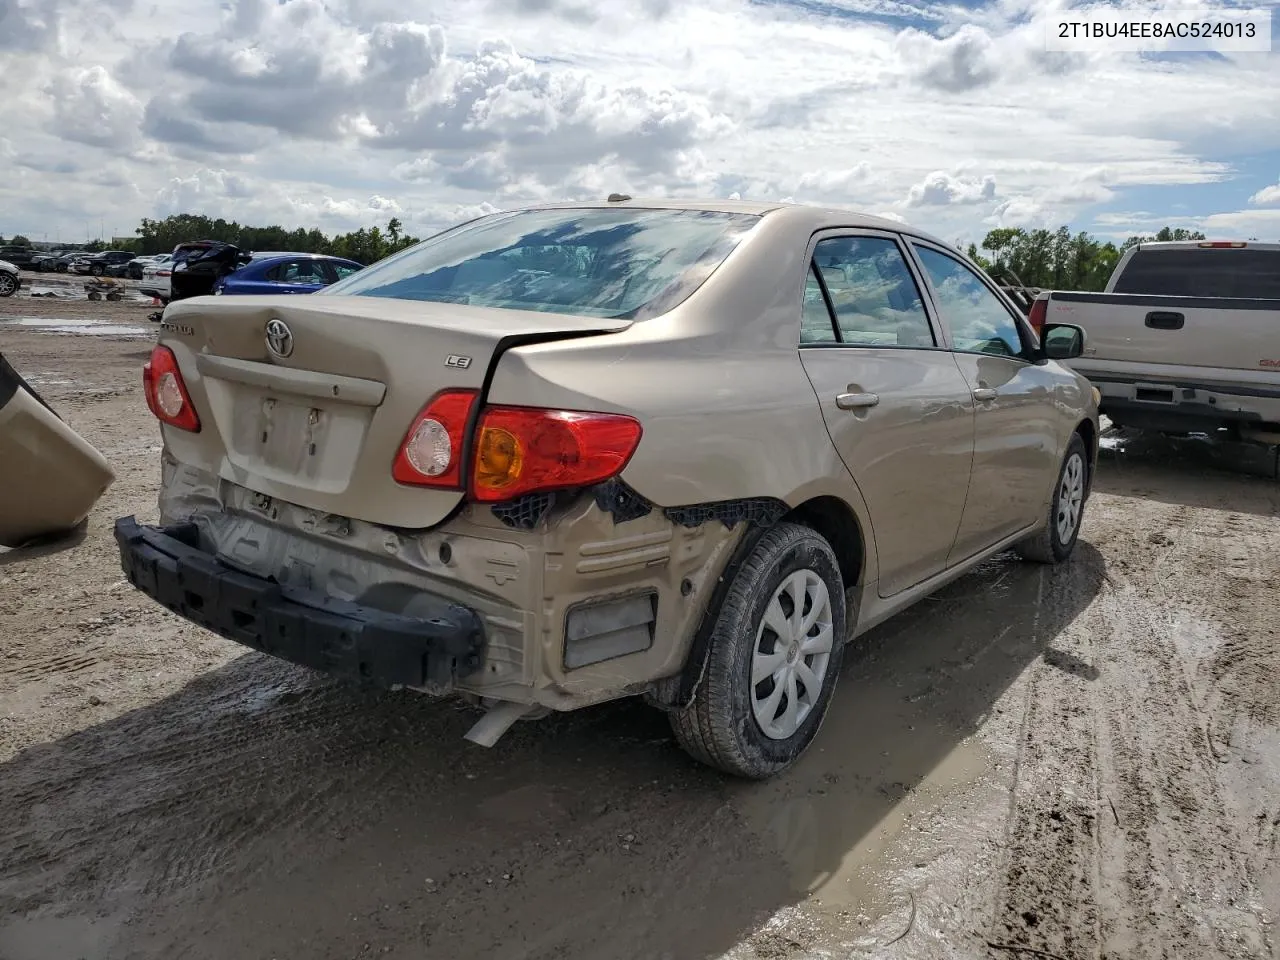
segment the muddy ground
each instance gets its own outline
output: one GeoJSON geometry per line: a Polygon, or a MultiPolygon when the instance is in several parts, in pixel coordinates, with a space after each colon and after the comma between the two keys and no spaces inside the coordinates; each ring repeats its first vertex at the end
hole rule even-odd
{"type": "Polygon", "coordinates": [[[50,333],[3,317],[67,318],[62,304],[0,303],[0,348],[64,417],[110,457],[119,476],[74,544],[0,553],[0,959],[7,960],[434,958],[911,958],[1113,958],[1274,958],[1280,902],[1280,490],[1273,458],[1199,443],[1110,438],[1075,560],[1054,570],[999,558],[866,637],[851,657],[817,748],[788,775],[767,784],[736,783],[699,767],[675,748],[663,717],[633,702],[520,725],[490,751],[462,741],[471,713],[411,695],[366,696],[199,631],[139,596],[123,581],[109,525],[124,513],[153,520],[159,437],[141,397],[139,369],[154,334],[143,305],[106,305],[82,317],[140,329],[139,334],[50,333]]]}

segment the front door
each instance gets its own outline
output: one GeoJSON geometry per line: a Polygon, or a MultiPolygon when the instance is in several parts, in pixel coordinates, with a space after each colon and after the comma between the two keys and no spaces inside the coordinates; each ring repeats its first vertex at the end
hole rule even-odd
{"type": "Polygon", "coordinates": [[[938,313],[949,331],[957,362],[971,390],[976,405],[973,469],[968,502],[949,563],[957,563],[1043,519],[1059,466],[1056,431],[1055,382],[1051,372],[1027,359],[1032,343],[1013,313],[973,269],[947,253],[923,243],[912,244],[930,283],[938,313]]]}
{"type": "Polygon", "coordinates": [[[830,437],[861,491],[869,510],[879,562],[879,595],[889,597],[943,570],[962,518],[973,451],[974,408],[970,390],[951,353],[941,346],[902,247],[890,234],[841,234],[822,236],[814,246],[804,298],[800,357],[819,400],[830,437]]]}

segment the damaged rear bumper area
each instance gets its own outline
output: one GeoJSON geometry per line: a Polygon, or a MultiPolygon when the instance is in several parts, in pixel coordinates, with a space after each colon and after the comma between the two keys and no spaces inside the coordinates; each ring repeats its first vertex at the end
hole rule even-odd
{"type": "Polygon", "coordinates": [[[208,630],[251,648],[331,675],[390,688],[404,685],[442,696],[452,690],[456,675],[474,670],[480,662],[485,635],[479,616],[469,608],[442,600],[424,616],[409,616],[379,610],[237,571],[200,547],[198,529],[192,522],[159,527],[141,525],[132,517],[124,517],[114,523],[122,567],[130,583],[171,611],[208,630]]]}

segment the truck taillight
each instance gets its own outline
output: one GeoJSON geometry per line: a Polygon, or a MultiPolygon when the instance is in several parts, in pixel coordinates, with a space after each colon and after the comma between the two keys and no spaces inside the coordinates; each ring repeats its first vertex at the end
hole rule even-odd
{"type": "Polygon", "coordinates": [[[1038,336],[1046,321],[1048,297],[1047,295],[1041,295],[1034,300],[1031,306],[1028,316],[1028,321],[1038,336]]]}
{"type": "Polygon", "coordinates": [[[399,483],[443,489],[461,490],[463,486],[463,442],[473,406],[478,396],[476,390],[444,390],[430,400],[410,426],[393,465],[393,478],[399,483]]]}
{"type": "Polygon", "coordinates": [[[1197,244],[1201,248],[1224,248],[1239,249],[1248,247],[1245,242],[1231,241],[1207,241],[1197,244]]]}
{"type": "Polygon", "coordinates": [[[157,346],[153,349],[150,359],[143,367],[144,393],[149,409],[162,422],[189,432],[199,432],[201,428],[200,422],[184,383],[175,355],[168,347],[157,346]]]}
{"type": "Polygon", "coordinates": [[[470,495],[479,502],[500,502],[534,492],[589,486],[614,476],[624,468],[637,447],[642,433],[640,423],[629,416],[610,414],[496,406],[484,409],[477,429],[470,495]]]}

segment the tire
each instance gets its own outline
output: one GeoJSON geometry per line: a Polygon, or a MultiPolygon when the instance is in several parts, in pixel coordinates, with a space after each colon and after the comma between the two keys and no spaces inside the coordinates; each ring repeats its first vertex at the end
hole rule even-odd
{"type": "Polygon", "coordinates": [[[105,272],[105,268],[102,265],[96,264],[90,267],[90,273],[95,276],[103,276],[105,272]]]}
{"type": "Polygon", "coordinates": [[[692,704],[669,715],[677,741],[694,758],[714,768],[739,777],[758,780],[776,775],[794,763],[811,744],[826,714],[840,670],[846,637],[844,588],[837,558],[827,540],[806,526],[782,522],[765,532],[735,576],[716,615],[705,664],[692,704]],[[778,645],[787,639],[765,620],[776,601],[783,625],[791,626],[792,587],[800,591],[803,611],[811,612],[820,602],[818,620],[807,633],[812,652],[783,654],[778,645]],[[798,693],[805,687],[800,676],[801,664],[814,678],[821,670],[816,697],[807,692],[793,700],[805,714],[790,717],[789,684],[798,693]],[[753,668],[768,669],[768,662],[777,662],[776,671],[751,684],[753,668]],[[768,734],[759,716],[771,717],[777,726],[768,734]],[[826,650],[819,638],[828,636],[826,650]],[[772,696],[779,685],[783,693],[772,696]],[[829,635],[822,627],[829,622],[829,635]]]}
{"type": "Polygon", "coordinates": [[[1088,455],[1083,439],[1076,432],[1069,443],[1058,473],[1045,525],[1037,534],[1017,544],[1015,548],[1023,558],[1035,562],[1049,564],[1061,563],[1069,558],[1075,547],[1083,521],[1089,486],[1089,472],[1088,455]],[[1073,501],[1075,505],[1073,523],[1069,519],[1073,501]]]}
{"type": "Polygon", "coordinates": [[[18,279],[9,273],[0,273],[0,298],[9,297],[13,296],[19,288],[19,283],[18,279]]]}
{"type": "Polygon", "coordinates": [[[56,272],[61,273],[67,273],[69,270],[69,265],[65,263],[58,263],[56,267],[56,272]]]}

